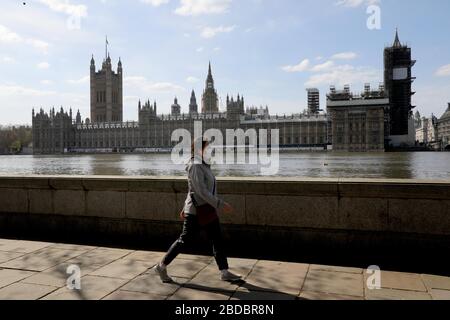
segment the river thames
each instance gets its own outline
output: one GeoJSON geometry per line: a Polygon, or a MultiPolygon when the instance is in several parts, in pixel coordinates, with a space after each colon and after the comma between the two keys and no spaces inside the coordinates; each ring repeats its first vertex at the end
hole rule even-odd
{"type": "MultiPolygon", "coordinates": [[[[402,179],[427,179],[450,180],[450,153],[422,153],[418,152],[404,153],[386,153],[374,154],[368,153],[354,154],[343,154],[327,152],[316,152],[312,153],[288,153],[280,154],[280,168],[277,177],[343,178],[379,178],[402,179]]],[[[0,175],[106,175],[129,176],[180,176],[185,175],[185,166],[173,164],[169,154],[105,154],[103,155],[27,156],[0,156],[0,175]]],[[[254,177],[261,176],[260,166],[255,165],[217,165],[213,166],[216,175],[224,177],[230,176],[239,177],[245,176],[254,177]]]]}

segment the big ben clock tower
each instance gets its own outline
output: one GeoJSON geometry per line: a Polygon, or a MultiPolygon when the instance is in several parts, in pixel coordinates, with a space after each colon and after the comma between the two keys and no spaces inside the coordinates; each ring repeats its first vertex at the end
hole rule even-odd
{"type": "MultiPolygon", "coordinates": [[[[410,129],[410,121],[412,114],[412,96],[414,93],[412,90],[412,84],[416,78],[412,76],[412,68],[417,61],[412,60],[411,49],[407,45],[403,45],[399,39],[398,31],[397,30],[393,46],[385,48],[384,55],[384,74],[385,88],[390,101],[390,136],[404,137],[408,136],[410,129]]],[[[406,143],[406,139],[402,142],[406,143]]]]}

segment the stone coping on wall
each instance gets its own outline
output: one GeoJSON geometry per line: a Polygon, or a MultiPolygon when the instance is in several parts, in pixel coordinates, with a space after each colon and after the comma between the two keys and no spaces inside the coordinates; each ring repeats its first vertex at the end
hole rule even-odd
{"type": "MultiPolygon", "coordinates": [[[[321,178],[301,178],[259,177],[255,178],[245,177],[228,177],[219,179],[219,190],[221,194],[293,195],[317,196],[358,197],[374,198],[427,199],[450,200],[450,180],[424,180],[402,179],[365,179],[321,178]]],[[[30,175],[24,176],[16,175],[0,176],[0,188],[17,189],[83,190],[88,191],[155,192],[185,193],[187,189],[186,177],[169,176],[162,177],[140,176],[98,176],[30,175]]]]}
{"type": "MultiPolygon", "coordinates": [[[[308,230],[320,231],[323,235],[327,235],[345,232],[346,236],[366,233],[369,244],[373,233],[382,234],[401,234],[435,236],[450,241],[450,181],[398,180],[376,179],[321,179],[299,178],[228,178],[219,178],[219,194],[235,208],[234,213],[221,216],[223,224],[237,226],[246,232],[256,227],[266,236],[276,233],[278,229],[286,231],[283,236],[288,239],[296,232],[301,235],[308,230]]],[[[33,215],[50,224],[58,217],[75,218],[107,221],[113,227],[116,222],[131,223],[136,226],[142,223],[151,225],[160,222],[175,224],[180,222],[179,213],[186,199],[187,186],[186,177],[135,177],[113,176],[0,176],[0,215],[25,221],[33,215]]]]}

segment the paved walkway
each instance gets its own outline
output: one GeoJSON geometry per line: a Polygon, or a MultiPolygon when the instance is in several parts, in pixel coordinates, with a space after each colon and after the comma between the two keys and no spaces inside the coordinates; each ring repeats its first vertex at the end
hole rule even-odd
{"type": "Polygon", "coordinates": [[[160,252],[150,252],[39,242],[0,239],[0,299],[18,299],[22,300],[49,299],[79,299],[98,300],[102,299],[129,300],[149,299],[154,300],[174,299],[179,300],[259,300],[330,299],[334,300],[391,299],[404,299],[408,300],[423,299],[439,299],[450,300],[450,278],[437,276],[382,271],[380,290],[368,290],[365,284],[368,276],[364,269],[245,259],[230,258],[231,270],[245,276],[245,283],[229,283],[220,281],[215,263],[211,257],[188,255],[181,255],[169,268],[169,272],[177,282],[173,284],[162,284],[151,269],[164,255],[160,252]],[[82,271],[81,290],[68,290],[66,283],[69,276],[66,272],[69,265],[78,265],[82,271]]]}

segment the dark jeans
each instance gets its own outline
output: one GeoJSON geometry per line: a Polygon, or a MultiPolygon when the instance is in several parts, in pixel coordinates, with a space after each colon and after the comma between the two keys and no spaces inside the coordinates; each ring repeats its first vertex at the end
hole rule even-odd
{"type": "MultiPolygon", "coordinates": [[[[173,244],[164,258],[163,263],[168,266],[183,250],[186,246],[190,246],[193,241],[202,229],[198,222],[196,215],[187,215],[184,224],[182,233],[178,240],[173,244]]],[[[214,256],[220,271],[228,269],[228,263],[225,251],[221,228],[219,219],[204,227],[207,234],[208,238],[213,244],[214,256]]]]}

